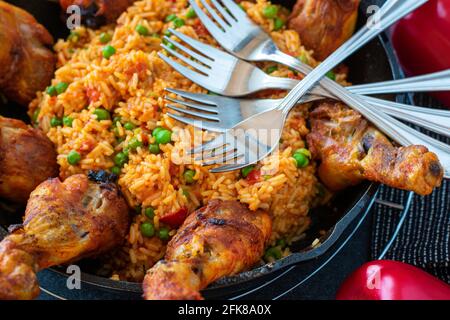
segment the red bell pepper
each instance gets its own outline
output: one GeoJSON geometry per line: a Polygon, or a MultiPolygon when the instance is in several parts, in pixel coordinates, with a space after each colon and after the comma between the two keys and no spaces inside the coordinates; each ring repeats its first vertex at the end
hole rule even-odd
{"type": "MultiPolygon", "coordinates": [[[[393,26],[391,30],[392,42],[402,67],[409,76],[425,74],[445,70],[450,68],[450,1],[446,0],[430,0],[393,26]]],[[[450,91],[432,94],[437,98],[443,102],[447,107],[450,107],[450,91]]]]}
{"type": "Polygon", "coordinates": [[[170,226],[172,228],[177,228],[182,225],[188,214],[188,212],[187,208],[183,207],[178,210],[167,214],[161,217],[159,221],[170,226]]]}
{"type": "Polygon", "coordinates": [[[405,263],[387,260],[379,260],[364,264],[347,278],[337,293],[337,300],[450,300],[450,285],[432,276],[421,269],[405,263]]]}

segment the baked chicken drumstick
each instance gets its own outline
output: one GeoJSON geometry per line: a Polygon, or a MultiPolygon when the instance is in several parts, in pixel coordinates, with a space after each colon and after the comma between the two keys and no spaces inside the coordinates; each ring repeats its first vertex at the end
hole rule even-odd
{"type": "Polygon", "coordinates": [[[69,6],[74,5],[78,5],[81,9],[81,15],[84,23],[89,27],[97,27],[103,24],[113,23],[120,15],[123,12],[136,0],[60,0],[60,4],[62,8],[65,12],[69,6]]]}
{"type": "Polygon", "coordinates": [[[104,252],[120,244],[124,239],[129,227],[129,215],[127,205],[114,183],[90,181],[86,175],[74,175],[62,182],[57,178],[48,180],[43,183],[31,194],[26,210],[23,225],[18,227],[0,243],[0,299],[33,299],[39,294],[39,287],[36,276],[37,272],[48,267],[69,262],[104,252]]]}
{"type": "Polygon", "coordinates": [[[0,1],[0,90],[7,98],[26,107],[30,101],[35,98],[37,91],[42,91],[50,83],[54,73],[56,58],[52,51],[47,48],[53,45],[53,39],[49,32],[40,24],[27,12],[17,7],[11,5],[3,1],[0,1]]]}
{"type": "Polygon", "coordinates": [[[233,201],[210,200],[208,205],[194,212],[189,216],[169,243],[165,258],[148,271],[143,283],[144,298],[148,300],[180,300],[184,299],[195,300],[202,299],[199,291],[223,276],[236,274],[253,266],[260,260],[271,233],[271,219],[267,213],[261,211],[251,212],[241,203],[233,201]]]}
{"type": "Polygon", "coordinates": [[[310,114],[311,131],[307,137],[308,145],[313,157],[321,161],[318,171],[319,176],[328,188],[337,191],[356,184],[365,179],[385,184],[395,188],[413,191],[421,195],[429,195],[435,187],[440,186],[443,178],[443,169],[436,155],[423,146],[396,147],[378,130],[374,127],[357,112],[338,102],[327,101],[321,103],[310,114]]]}
{"type": "Polygon", "coordinates": [[[5,118],[0,116],[0,197],[17,203],[21,203],[25,204],[28,199],[31,192],[42,182],[51,177],[56,177],[58,174],[57,156],[53,145],[43,132],[26,125],[25,123],[19,120],[5,118]]]}
{"type": "Polygon", "coordinates": [[[320,60],[324,60],[354,34],[360,0],[298,0],[289,19],[288,25],[290,29],[297,31],[303,44],[306,48],[314,50],[314,56],[320,60]]]}

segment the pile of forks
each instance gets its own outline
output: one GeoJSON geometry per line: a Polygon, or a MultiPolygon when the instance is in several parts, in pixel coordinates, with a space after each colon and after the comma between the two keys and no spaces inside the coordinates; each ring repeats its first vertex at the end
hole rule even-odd
{"type": "Polygon", "coordinates": [[[358,49],[395,22],[426,2],[428,0],[389,0],[357,33],[317,67],[313,69],[299,60],[280,51],[268,34],[252,21],[240,7],[231,0],[200,0],[203,9],[193,0],[188,1],[208,31],[227,52],[220,50],[191,38],[173,29],[168,29],[174,37],[165,37],[166,43],[162,45],[168,54],[184,62],[186,66],[161,53],[160,57],[182,75],[206,89],[219,95],[196,94],[173,89],[165,89],[184,99],[165,98],[174,103],[166,105],[175,112],[168,115],[178,121],[211,131],[220,133],[216,138],[195,148],[190,152],[200,155],[203,165],[222,164],[211,169],[212,172],[224,172],[239,169],[258,162],[276,150],[286,118],[290,110],[298,104],[328,98],[340,100],[359,112],[392,139],[404,147],[413,144],[427,146],[429,150],[437,154],[444,168],[444,178],[450,178],[450,146],[426,135],[397,120],[400,119],[446,136],[450,137],[450,111],[401,104],[365,96],[369,94],[438,91],[450,90],[450,70],[401,80],[355,86],[344,88],[324,75],[358,49]],[[260,61],[270,61],[280,63],[306,75],[302,81],[272,77],[250,63],[260,61]],[[284,99],[249,99],[237,98],[265,89],[283,89],[290,90],[284,99]]]}

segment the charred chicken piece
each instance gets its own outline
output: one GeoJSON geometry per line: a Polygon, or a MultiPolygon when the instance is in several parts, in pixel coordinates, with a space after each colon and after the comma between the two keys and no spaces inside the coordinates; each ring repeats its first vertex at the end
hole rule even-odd
{"type": "Polygon", "coordinates": [[[360,0],[298,0],[289,19],[288,26],[299,33],[302,43],[306,48],[314,50],[315,57],[320,60],[324,60],[334,51],[342,45],[345,41],[351,37],[355,29],[357,18],[360,0]]]}
{"type": "Polygon", "coordinates": [[[39,287],[36,276],[37,272],[48,267],[73,261],[104,252],[122,243],[128,230],[129,222],[129,215],[126,203],[115,184],[108,182],[91,182],[86,175],[74,175],[62,182],[57,178],[48,180],[43,183],[31,194],[26,210],[23,225],[15,227],[11,234],[6,237],[0,244],[0,299],[33,299],[39,294],[39,287]]]}
{"type": "Polygon", "coordinates": [[[1,1],[0,2],[0,91],[10,100],[25,106],[35,97],[37,91],[42,91],[51,82],[55,68],[56,59],[52,51],[47,48],[53,44],[53,38],[45,28],[35,20],[33,16],[21,9],[1,1]]]}
{"type": "Polygon", "coordinates": [[[336,191],[359,183],[365,179],[382,183],[395,188],[413,191],[421,195],[430,194],[434,188],[440,186],[443,176],[443,169],[436,155],[423,146],[415,145],[404,147],[396,147],[378,130],[374,127],[357,112],[340,103],[328,101],[322,103],[310,113],[311,132],[307,137],[308,144],[313,156],[321,161],[318,171],[319,176],[328,188],[336,191]]]}
{"type": "Polygon", "coordinates": [[[72,5],[78,5],[81,9],[81,16],[83,20],[83,23],[89,27],[95,28],[105,24],[113,23],[119,17],[121,13],[125,11],[135,0],[60,0],[60,4],[65,13],[67,8],[72,5]]]}
{"type": "Polygon", "coordinates": [[[187,218],[174,237],[169,243],[165,258],[148,271],[143,283],[144,298],[148,300],[179,300],[184,299],[195,300],[202,299],[199,291],[221,277],[232,275],[250,268],[258,262],[263,254],[265,246],[270,237],[271,231],[271,217],[266,213],[261,211],[251,212],[241,203],[234,201],[211,200],[208,205],[194,212],[187,218]]]}
{"type": "Polygon", "coordinates": [[[57,156],[52,143],[40,130],[29,127],[23,122],[18,120],[0,117],[0,197],[7,199],[14,202],[25,204],[28,199],[31,192],[42,182],[51,177],[56,177],[58,174],[57,156]]]}

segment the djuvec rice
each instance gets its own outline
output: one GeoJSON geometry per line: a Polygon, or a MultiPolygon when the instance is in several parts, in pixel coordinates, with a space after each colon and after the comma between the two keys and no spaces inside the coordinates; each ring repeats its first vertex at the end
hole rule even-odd
{"type": "MultiPolygon", "coordinates": [[[[174,71],[157,56],[157,52],[165,52],[160,47],[163,34],[174,22],[166,22],[166,17],[174,13],[186,23],[177,30],[201,41],[218,46],[196,17],[186,17],[190,7],[186,0],[147,0],[136,2],[118,19],[117,23],[95,31],[82,27],[75,30],[67,40],[59,40],[55,46],[58,57],[58,66],[52,86],[62,82],[69,84],[65,92],[53,97],[42,91],[30,105],[29,113],[36,125],[42,129],[56,146],[61,179],[82,172],[101,169],[110,170],[115,166],[114,156],[127,147],[131,139],[139,140],[137,149],[129,151],[128,161],[121,169],[118,182],[132,210],[137,210],[124,246],[112,254],[105,263],[105,269],[113,271],[113,278],[134,281],[142,280],[146,270],[164,256],[166,242],[158,237],[158,230],[164,226],[159,221],[161,216],[185,207],[191,212],[211,199],[238,200],[253,210],[261,208],[273,214],[273,243],[280,239],[290,242],[300,237],[310,224],[309,210],[318,200],[320,186],[315,174],[316,166],[312,161],[306,168],[297,168],[292,152],[305,146],[304,138],[308,132],[306,121],[309,104],[299,106],[291,112],[283,132],[280,151],[256,166],[265,173],[256,182],[242,177],[240,171],[218,174],[209,173],[208,168],[193,164],[178,164],[185,146],[191,144],[194,135],[207,140],[213,136],[207,132],[200,132],[171,119],[166,115],[164,87],[169,87],[199,93],[207,92],[174,71]],[[172,142],[160,145],[160,154],[152,154],[147,146],[156,141],[151,133],[157,126],[172,130],[172,142]],[[142,222],[152,222],[157,233],[151,237],[144,237],[140,230],[142,222]],[[99,120],[94,112],[99,107],[109,111],[111,119],[99,120]],[[194,183],[188,184],[183,176],[186,169],[195,170],[194,183]],[[65,115],[73,124],[52,126],[52,118],[62,119],[65,115]],[[116,51],[108,60],[101,53],[106,45],[112,45],[116,51]],[[70,164],[67,157],[72,150],[80,155],[79,163],[70,164]],[[148,30],[148,35],[142,35],[135,30],[139,24],[148,30]],[[150,207],[154,209],[154,216],[149,218],[144,211],[150,207]],[[133,124],[134,129],[126,130],[125,123],[133,124]]],[[[241,5],[251,19],[267,31],[283,51],[301,59],[313,66],[318,65],[310,52],[303,47],[297,33],[284,27],[275,32],[274,20],[265,18],[261,12],[270,2],[259,0],[255,3],[243,1],[241,5]]],[[[300,75],[280,65],[270,75],[302,79],[300,75]]],[[[259,97],[281,97],[286,93],[275,90],[258,94],[259,97]]],[[[287,9],[280,7],[278,15],[285,22],[289,13],[287,9]]],[[[345,72],[336,74],[336,80],[345,85],[345,72]]],[[[260,62],[259,66],[265,70],[276,64],[260,62]]],[[[169,235],[173,235],[177,230],[170,230],[169,235]]]]}

